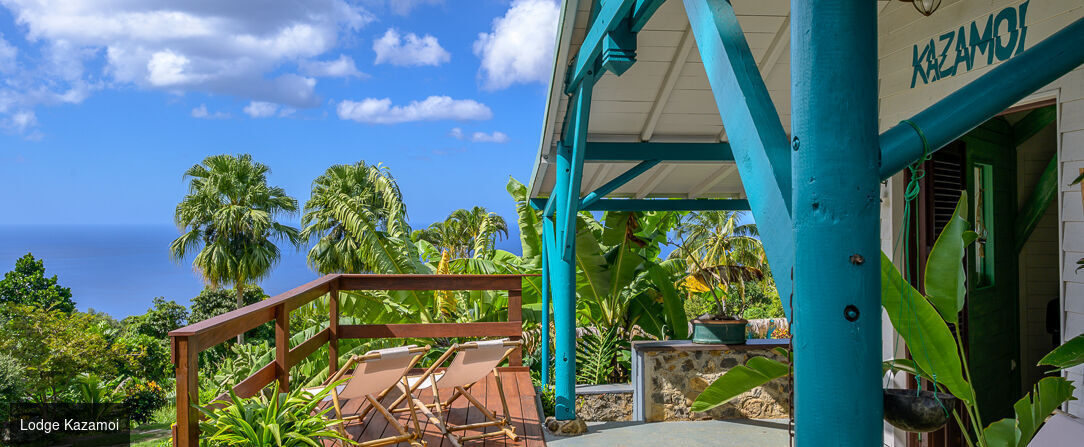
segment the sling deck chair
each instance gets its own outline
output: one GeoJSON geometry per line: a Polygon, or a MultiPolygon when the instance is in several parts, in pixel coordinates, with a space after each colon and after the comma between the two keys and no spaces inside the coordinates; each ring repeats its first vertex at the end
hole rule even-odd
{"type": "Polygon", "coordinates": [[[331,400],[338,420],[343,422],[336,427],[344,437],[348,437],[344,426],[346,422],[355,420],[362,421],[374,409],[380,413],[394,429],[397,435],[371,440],[362,441],[356,445],[370,447],[407,442],[414,447],[423,447],[427,444],[420,439],[422,434],[411,399],[407,403],[413,430],[405,427],[396,420],[391,411],[401,402],[401,398],[387,408],[379,402],[394,388],[399,388],[406,396],[407,390],[406,373],[430,350],[429,346],[410,346],[382,349],[370,351],[363,355],[352,356],[349,360],[327,383],[334,383],[340,380],[357,364],[346,383],[338,386],[324,400],[331,400]],[[369,404],[360,414],[344,416],[342,412],[342,401],[361,397],[369,404]]]}
{"type": "Polygon", "coordinates": [[[509,411],[500,376],[497,368],[513,351],[521,346],[523,342],[501,339],[488,341],[477,341],[454,345],[419,376],[411,376],[406,379],[410,389],[391,405],[396,407],[402,399],[408,396],[415,402],[410,408],[399,408],[393,412],[412,411],[414,407],[423,412],[441,431],[454,447],[459,447],[466,441],[504,435],[514,442],[519,438],[509,420],[509,411]],[[485,378],[490,372],[494,374],[503,411],[500,418],[468,391],[472,386],[485,378]],[[465,398],[484,415],[486,422],[458,425],[449,424],[443,416],[445,411],[450,411],[451,404],[460,397],[465,398]],[[417,390],[428,388],[432,391],[434,403],[426,404],[415,398],[413,393],[417,390]],[[456,435],[454,432],[476,429],[484,430],[489,427],[499,427],[499,431],[467,436],[456,435]],[[442,402],[438,388],[453,389],[452,395],[447,400],[442,402]],[[436,372],[437,368],[454,355],[456,355],[447,368],[441,372],[436,372]]]}

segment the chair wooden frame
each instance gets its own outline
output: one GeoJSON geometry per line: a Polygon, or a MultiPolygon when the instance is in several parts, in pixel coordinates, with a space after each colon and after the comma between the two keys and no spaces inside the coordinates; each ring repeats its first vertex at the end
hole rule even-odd
{"type": "Polygon", "coordinates": [[[430,422],[437,426],[454,447],[461,447],[462,442],[496,436],[505,435],[514,442],[520,438],[515,432],[515,427],[510,424],[508,404],[503,389],[503,385],[497,366],[505,361],[514,351],[522,346],[522,341],[503,340],[503,346],[507,349],[492,369],[498,389],[503,412],[500,418],[468,391],[478,382],[462,386],[453,386],[453,393],[447,400],[442,402],[438,388],[439,378],[434,378],[437,369],[453,356],[461,352],[479,347],[478,342],[469,342],[461,344],[455,344],[419,376],[412,376],[407,379],[408,391],[390,405],[395,408],[408,395],[415,402],[407,408],[392,410],[393,412],[412,411],[416,408],[428,417],[430,422]],[[485,416],[486,422],[458,425],[448,424],[442,414],[450,408],[451,404],[462,396],[485,416]],[[431,381],[430,387],[434,397],[434,403],[426,404],[415,398],[413,393],[427,381],[431,381]],[[485,429],[489,427],[500,427],[498,431],[468,436],[457,436],[454,432],[476,429],[485,429]],[[412,385],[409,380],[414,380],[412,385]]]}
{"type": "MultiPolygon", "coordinates": [[[[345,427],[347,421],[363,421],[368,414],[375,409],[385,418],[398,434],[396,435],[373,440],[363,441],[355,445],[363,447],[372,447],[409,442],[412,447],[426,447],[426,442],[421,439],[422,433],[414,407],[413,398],[408,400],[407,407],[399,410],[410,412],[410,420],[413,430],[405,427],[397,421],[393,413],[403,399],[399,398],[386,408],[379,402],[394,388],[399,388],[406,396],[409,391],[405,373],[402,378],[394,385],[384,390],[376,396],[369,394],[364,395],[368,405],[362,412],[356,415],[344,416],[342,412],[342,404],[339,399],[339,392],[336,388],[330,393],[337,420],[342,422],[336,427],[344,437],[348,437],[345,427]]],[[[380,359],[382,355],[378,352],[370,352],[363,355],[352,356],[342,368],[324,384],[336,383],[357,364],[380,359]]],[[[406,370],[411,368],[430,350],[430,346],[410,347],[408,352],[414,355],[406,370]]]]}

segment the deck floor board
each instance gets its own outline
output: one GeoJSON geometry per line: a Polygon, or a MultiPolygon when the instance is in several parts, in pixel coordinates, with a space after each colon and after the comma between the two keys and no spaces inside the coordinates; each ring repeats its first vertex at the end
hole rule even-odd
{"type": "MultiPolygon", "coordinates": [[[[502,435],[464,442],[462,447],[545,447],[545,442],[542,435],[541,421],[535,401],[536,397],[528,369],[524,367],[500,368],[505,395],[509,408],[509,417],[520,440],[513,442],[502,435]]],[[[379,412],[373,411],[362,422],[355,421],[345,426],[350,439],[359,442],[395,435],[396,431],[379,412]]],[[[468,390],[499,417],[503,413],[495,377],[491,374],[468,390]]],[[[445,414],[449,423],[458,425],[485,421],[485,417],[463,397],[453,402],[451,409],[446,409],[445,414]]],[[[438,427],[420,412],[418,422],[428,447],[450,447],[451,443],[441,434],[438,427]]],[[[355,414],[365,406],[356,400],[343,405],[344,414],[355,414]]],[[[412,431],[413,425],[406,411],[395,415],[398,422],[412,431]]],[[[424,403],[434,403],[432,392],[427,389],[417,391],[416,396],[424,403]]],[[[386,405],[394,401],[400,392],[393,391],[381,401],[386,405]]],[[[453,389],[439,389],[441,398],[446,399],[451,396],[453,389]]],[[[458,434],[469,435],[479,434],[481,430],[469,430],[458,434]]],[[[325,441],[324,446],[337,445],[330,441],[325,441]]],[[[401,443],[396,445],[407,447],[410,443],[401,443]]],[[[497,429],[490,427],[485,431],[492,432],[497,429]]],[[[404,402],[400,407],[406,407],[404,402]]]]}

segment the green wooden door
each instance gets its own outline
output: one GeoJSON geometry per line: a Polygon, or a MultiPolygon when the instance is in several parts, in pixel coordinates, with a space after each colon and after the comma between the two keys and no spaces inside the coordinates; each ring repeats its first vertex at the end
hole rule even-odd
{"type": "Polygon", "coordinates": [[[986,423],[1013,416],[1012,405],[1020,396],[1020,347],[1017,257],[1014,238],[1016,206],[1016,156],[1011,127],[1003,118],[995,118],[962,137],[966,155],[965,174],[971,224],[979,236],[979,240],[969,248],[966,261],[969,274],[966,313],[966,335],[968,343],[968,360],[981,416],[986,423]]]}

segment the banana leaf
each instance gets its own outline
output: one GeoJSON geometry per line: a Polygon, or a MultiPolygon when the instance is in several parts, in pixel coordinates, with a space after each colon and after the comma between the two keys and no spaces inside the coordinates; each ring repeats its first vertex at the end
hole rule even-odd
{"type": "Polygon", "coordinates": [[[904,338],[918,367],[930,374],[926,379],[935,379],[937,383],[944,385],[950,393],[972,405],[975,401],[970,386],[965,380],[956,342],[947,325],[932,304],[905,281],[887,256],[882,253],[881,259],[882,303],[896,331],[904,338]]]}
{"type": "Polygon", "coordinates": [[[764,357],[753,357],[747,361],[745,365],[739,365],[731,369],[718,378],[703,391],[692,404],[691,410],[695,412],[703,412],[719,406],[740,395],[772,380],[786,375],[791,371],[788,364],[764,357]]]}
{"type": "Polygon", "coordinates": [[[673,338],[678,339],[686,339],[689,337],[688,330],[688,319],[685,312],[683,299],[674,286],[672,277],[667,270],[657,264],[652,263],[649,267],[647,273],[660,293],[664,310],[669,324],[673,332],[673,338]]]}
{"type": "Polygon", "coordinates": [[[976,240],[977,234],[970,230],[970,225],[966,219],[967,207],[966,195],[961,194],[953,215],[938,237],[930,253],[924,272],[925,289],[928,299],[934,306],[945,321],[954,324],[958,323],[958,314],[963,309],[966,292],[966,274],[962,260],[967,246],[976,240]]]}
{"type": "Polygon", "coordinates": [[[523,257],[524,263],[540,268],[541,264],[542,238],[542,221],[541,212],[530,207],[528,200],[527,187],[520,182],[510,176],[506,189],[515,201],[518,220],[523,257]]]}
{"type": "Polygon", "coordinates": [[[983,432],[988,447],[1026,447],[1047,417],[1063,403],[1073,399],[1072,395],[1074,387],[1069,381],[1061,377],[1048,377],[1039,381],[1032,392],[1022,398],[1014,404],[1016,419],[1003,419],[990,424],[983,432]]]}
{"type": "Polygon", "coordinates": [[[1037,365],[1046,365],[1053,366],[1059,370],[1073,367],[1084,363],[1084,334],[1077,336],[1053,350],[1041,359],[1037,365]]]}

